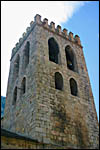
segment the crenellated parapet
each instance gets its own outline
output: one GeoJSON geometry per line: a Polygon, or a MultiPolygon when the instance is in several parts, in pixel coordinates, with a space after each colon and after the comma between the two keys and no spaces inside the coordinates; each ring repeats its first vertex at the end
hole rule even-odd
{"type": "Polygon", "coordinates": [[[34,27],[36,23],[32,21],[30,22],[30,26],[26,28],[26,32],[23,33],[21,38],[19,38],[19,42],[16,43],[14,48],[12,50],[12,54],[11,58],[12,58],[21,46],[31,32],[34,27]]]}
{"type": "Polygon", "coordinates": [[[46,18],[43,19],[43,21],[41,21],[41,16],[39,14],[36,14],[35,18],[34,16],[34,22],[32,21],[31,20],[30,25],[31,26],[27,27],[26,32],[23,33],[21,39],[20,37],[19,42],[17,42],[15,46],[12,50],[12,53],[11,60],[12,58],[21,46],[28,36],[36,24],[37,24],[44,27],[44,28],[53,32],[56,34],[58,34],[58,35],[63,37],[72,42],[80,46],[81,47],[82,47],[80,39],[81,38],[77,35],[73,36],[73,33],[71,32],[68,33],[68,30],[64,28],[63,31],[60,25],[57,25],[57,27],[55,27],[55,23],[54,22],[50,22],[50,26],[48,23],[48,19],[46,18]]]}

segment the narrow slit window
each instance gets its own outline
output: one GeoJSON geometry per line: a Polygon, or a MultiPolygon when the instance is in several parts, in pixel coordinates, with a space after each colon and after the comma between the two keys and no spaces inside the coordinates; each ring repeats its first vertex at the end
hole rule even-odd
{"type": "Polygon", "coordinates": [[[16,79],[18,77],[19,71],[20,60],[20,56],[18,55],[14,63],[14,79],[16,79]]]}
{"type": "Polygon", "coordinates": [[[27,43],[24,50],[24,63],[25,69],[29,63],[29,57],[30,47],[30,43],[28,41],[27,43]]]}
{"type": "Polygon", "coordinates": [[[17,96],[17,88],[16,86],[14,92],[13,97],[13,101],[12,105],[15,105],[16,104],[17,96]]]}
{"type": "Polygon", "coordinates": [[[21,87],[22,91],[22,93],[23,95],[26,91],[26,78],[24,77],[22,81],[22,89],[21,87]]]}

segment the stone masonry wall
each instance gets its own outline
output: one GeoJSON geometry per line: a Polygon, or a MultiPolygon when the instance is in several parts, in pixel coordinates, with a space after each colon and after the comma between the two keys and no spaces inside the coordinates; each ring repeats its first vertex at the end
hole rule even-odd
{"type": "Polygon", "coordinates": [[[36,35],[35,31],[35,27],[33,28],[34,32],[31,33],[27,39],[23,44],[20,49],[16,54],[11,61],[9,77],[8,82],[7,94],[7,98],[5,112],[4,123],[4,127],[11,130],[15,132],[27,133],[28,134],[32,131],[34,134],[35,132],[36,120],[37,102],[36,100],[37,96],[36,92],[37,84],[36,78],[37,74],[37,50],[37,42],[35,36],[36,35]],[[30,52],[29,63],[26,69],[23,68],[23,51],[27,42],[28,40],[30,43],[30,52]],[[20,55],[20,58],[19,73],[18,77],[15,81],[15,78],[13,74],[14,68],[14,63],[18,54],[20,55]],[[26,90],[27,92],[23,95],[21,94],[21,90],[20,90],[23,77],[26,77],[26,90]],[[19,87],[18,88],[17,99],[16,104],[14,107],[12,104],[13,98],[13,94],[15,86],[19,87]]]}
{"type": "Polygon", "coordinates": [[[42,27],[38,26],[38,32],[41,33],[41,37],[38,33],[36,36],[39,43],[38,46],[38,53],[39,57],[38,66],[39,66],[38,71],[39,75],[38,76],[38,85],[39,83],[37,90],[40,90],[38,102],[39,103],[38,114],[38,118],[39,126],[36,130],[38,134],[38,138],[41,134],[42,135],[44,142],[50,142],[63,145],[72,146],[77,146],[81,148],[90,147],[94,147],[99,144],[98,143],[98,123],[96,119],[96,115],[92,105],[93,105],[93,97],[90,92],[91,87],[88,78],[87,70],[85,64],[82,50],[80,47],[70,43],[70,42],[63,39],[59,36],[50,32],[42,27]],[[58,42],[61,55],[61,65],[56,64],[50,61],[49,62],[48,45],[48,40],[50,37],[54,37],[57,42],[58,42]],[[66,45],[70,45],[73,49],[75,53],[77,60],[79,74],[68,69],[67,67],[65,53],[65,49],[66,45]],[[64,82],[64,87],[63,91],[58,91],[60,90],[55,89],[55,85],[54,76],[55,72],[59,72],[62,74],[64,82]],[[70,89],[69,80],[72,76],[77,82],[78,86],[78,96],[76,97],[72,95],[71,96],[70,89]]]}

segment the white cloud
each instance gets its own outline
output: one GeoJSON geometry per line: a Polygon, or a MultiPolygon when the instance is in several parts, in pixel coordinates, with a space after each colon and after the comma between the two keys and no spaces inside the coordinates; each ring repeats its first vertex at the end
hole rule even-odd
{"type": "Polygon", "coordinates": [[[2,48],[1,55],[1,79],[2,95],[5,96],[6,94],[7,83],[9,70],[10,62],[9,62],[11,55],[11,51],[12,49],[18,41],[18,40],[22,35],[23,31],[24,33],[27,27],[28,27],[30,22],[34,20],[34,16],[39,13],[42,17],[42,21],[44,18],[48,18],[49,24],[52,20],[57,25],[68,21],[72,16],[79,8],[85,4],[85,1],[2,1],[1,4],[1,44],[2,42],[1,47],[2,48]]]}

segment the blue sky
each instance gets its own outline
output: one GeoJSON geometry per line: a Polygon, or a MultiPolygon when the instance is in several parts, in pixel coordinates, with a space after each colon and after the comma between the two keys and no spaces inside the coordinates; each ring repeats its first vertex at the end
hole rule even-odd
{"type": "Polygon", "coordinates": [[[82,44],[83,48],[83,52],[84,54],[87,67],[91,85],[94,98],[97,112],[98,118],[99,116],[99,2],[97,1],[92,1],[88,3],[87,3],[83,6],[74,14],[73,15],[71,19],[69,19],[67,23],[63,23],[63,27],[64,25],[68,30],[73,32],[74,34],[78,34],[80,37],[82,44]]]}
{"type": "Polygon", "coordinates": [[[98,117],[99,117],[99,1],[2,1],[1,4],[1,57],[1,94],[2,96],[6,96],[6,92],[10,63],[11,52],[15,45],[18,41],[20,37],[22,37],[23,32],[25,32],[31,21],[34,21],[34,17],[36,14],[40,14],[42,16],[41,19],[48,18],[49,24],[51,21],[55,22],[56,27],[58,24],[62,26],[62,30],[64,28],[68,29],[68,32],[72,31],[74,35],[78,34],[80,37],[83,46],[83,50],[87,67],[93,94],[96,107],[96,109],[98,117]]]}

